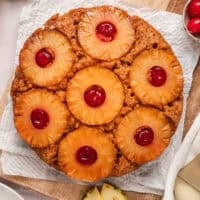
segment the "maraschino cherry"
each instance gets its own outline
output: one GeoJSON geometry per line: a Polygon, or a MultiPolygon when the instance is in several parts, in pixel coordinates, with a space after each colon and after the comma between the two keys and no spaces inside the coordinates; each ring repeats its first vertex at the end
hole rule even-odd
{"type": "Polygon", "coordinates": [[[150,83],[155,87],[159,87],[165,84],[167,77],[167,75],[165,69],[159,66],[154,66],[150,68],[147,74],[147,78],[150,83]]]}
{"type": "Polygon", "coordinates": [[[31,121],[33,126],[38,129],[42,129],[46,128],[49,122],[49,116],[48,114],[45,110],[41,109],[37,108],[39,109],[34,109],[31,113],[31,121]]]}
{"type": "Polygon", "coordinates": [[[97,107],[101,106],[104,102],[106,98],[106,94],[104,89],[101,86],[97,85],[93,85],[89,87],[88,87],[85,92],[84,95],[85,102],[91,107],[97,107]]]}
{"type": "Polygon", "coordinates": [[[96,30],[96,34],[99,39],[104,42],[110,42],[114,39],[117,32],[115,25],[114,25],[111,23],[106,21],[104,22],[103,22],[97,25],[96,30]]]}
{"type": "Polygon", "coordinates": [[[187,27],[190,33],[195,34],[200,34],[200,18],[194,18],[192,19],[188,22],[187,27]]]}
{"type": "Polygon", "coordinates": [[[187,10],[188,14],[190,18],[198,18],[196,17],[200,18],[200,0],[192,0],[189,4],[187,10]]]}
{"type": "Polygon", "coordinates": [[[35,56],[35,60],[37,64],[39,67],[44,68],[49,64],[53,62],[53,57],[50,52],[49,52],[44,48],[42,49],[41,49],[37,52],[35,56]]]}
{"type": "Polygon", "coordinates": [[[134,134],[134,138],[137,144],[141,146],[145,146],[151,144],[154,138],[154,133],[152,129],[148,126],[142,126],[138,128],[134,134]]]}
{"type": "Polygon", "coordinates": [[[83,146],[79,148],[76,153],[76,158],[79,163],[85,166],[89,166],[95,163],[97,159],[97,154],[96,150],[92,147],[88,146],[83,146]]]}

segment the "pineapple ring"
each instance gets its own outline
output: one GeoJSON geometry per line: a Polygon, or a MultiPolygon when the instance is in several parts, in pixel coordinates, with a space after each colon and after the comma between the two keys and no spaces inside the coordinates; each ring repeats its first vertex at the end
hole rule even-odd
{"type": "Polygon", "coordinates": [[[84,50],[92,57],[102,60],[111,60],[116,59],[121,57],[129,51],[135,39],[135,33],[128,15],[126,12],[114,7],[101,7],[97,8],[93,8],[86,12],[82,18],[79,24],[78,33],[78,38],[81,45],[84,50]],[[96,32],[96,27],[103,22],[107,22],[113,24],[116,30],[115,38],[111,41],[107,42],[103,41],[97,37],[96,32]]]}
{"type": "Polygon", "coordinates": [[[66,120],[68,115],[69,114],[65,105],[60,101],[58,97],[44,90],[33,90],[26,92],[21,95],[17,97],[14,109],[14,118],[15,126],[18,131],[20,135],[30,146],[39,148],[48,146],[56,142],[60,139],[64,132],[66,128],[67,124],[66,120]],[[38,108],[44,110],[48,113],[49,119],[49,123],[45,128],[39,129],[34,126],[31,117],[32,111],[38,108]]]}
{"type": "Polygon", "coordinates": [[[151,51],[145,51],[140,54],[133,62],[130,71],[130,83],[133,91],[143,104],[147,104],[156,106],[160,107],[169,103],[179,97],[183,87],[183,83],[182,70],[179,63],[173,55],[163,50],[153,50],[151,51]],[[148,81],[147,74],[152,66],[160,66],[165,70],[166,74],[166,83],[159,87],[155,87],[148,81]]]}
{"type": "Polygon", "coordinates": [[[96,181],[104,178],[110,175],[113,169],[114,165],[116,159],[117,151],[113,143],[102,133],[98,130],[94,128],[90,128],[83,126],[74,131],[69,133],[61,142],[59,146],[58,157],[58,163],[62,171],[63,171],[72,178],[87,181],[96,181]],[[81,164],[77,161],[76,156],[77,151],[84,146],[89,146],[95,149],[97,153],[97,158],[96,162],[91,165],[87,166],[81,164]]]}
{"type": "Polygon", "coordinates": [[[26,41],[23,48],[20,53],[20,66],[25,76],[34,84],[40,86],[49,86],[57,84],[63,79],[70,70],[73,64],[74,56],[69,42],[65,36],[59,32],[54,30],[38,30],[26,41]],[[53,58],[53,62],[48,65],[44,68],[39,66],[37,63],[36,56],[38,52],[43,49],[49,49],[51,54],[53,58]]]}
{"type": "Polygon", "coordinates": [[[69,109],[75,117],[85,124],[92,125],[98,125],[110,122],[119,112],[123,104],[124,98],[124,93],[122,84],[118,78],[113,72],[108,69],[100,67],[94,67],[88,67],[83,69],[76,73],[74,77],[70,81],[68,85],[67,92],[67,97],[66,97],[69,109]],[[91,107],[85,102],[84,96],[84,92],[92,85],[99,85],[104,89],[106,94],[106,98],[103,104],[97,108],[91,107]]]}
{"type": "Polygon", "coordinates": [[[122,120],[118,127],[117,131],[115,133],[115,140],[117,145],[121,151],[129,160],[138,164],[142,164],[152,160],[159,156],[168,145],[174,130],[172,126],[164,114],[158,110],[153,108],[147,107],[139,107],[125,116],[122,120]],[[137,134],[137,129],[144,126],[148,126],[152,129],[154,133],[154,137],[153,141],[149,144],[143,146],[138,144],[135,139],[135,135],[137,134]]]}

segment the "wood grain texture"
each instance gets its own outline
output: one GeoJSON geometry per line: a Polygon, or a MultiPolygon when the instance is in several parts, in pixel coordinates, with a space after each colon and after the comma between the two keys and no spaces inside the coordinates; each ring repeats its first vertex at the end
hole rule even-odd
{"type": "Polygon", "coordinates": [[[183,10],[184,6],[186,2],[186,0],[171,0],[168,5],[166,10],[172,12],[179,14],[181,14],[183,10]]]}
{"type": "Polygon", "coordinates": [[[189,129],[192,124],[192,123],[196,116],[200,111],[200,78],[200,59],[198,63],[198,64],[193,74],[193,78],[192,87],[189,96],[187,104],[186,118],[185,123],[184,132],[184,136],[187,133],[189,129]]]}
{"type": "Polygon", "coordinates": [[[170,0],[125,0],[128,2],[132,4],[137,7],[149,7],[154,9],[165,10],[166,10],[169,4],[170,0]]]}
{"type": "MultiPolygon", "coordinates": [[[[3,178],[15,183],[32,189],[38,192],[45,194],[53,199],[64,200],[80,200],[83,195],[88,188],[88,186],[69,184],[40,180],[33,179],[20,177],[10,176],[3,176],[3,178]]],[[[200,62],[194,73],[193,85],[191,90],[189,99],[188,99],[186,119],[185,126],[185,134],[192,123],[193,119],[200,110],[200,93],[196,91],[198,91],[200,83],[200,79],[198,78],[200,75],[200,62]]],[[[185,0],[129,0],[125,0],[130,2],[134,5],[141,7],[149,7],[154,8],[171,11],[172,12],[181,13],[185,2],[185,0]]],[[[160,200],[161,198],[160,196],[149,194],[145,194],[133,192],[127,192],[128,200],[160,200]]],[[[0,106],[2,109],[2,102],[5,102],[5,96],[3,100],[4,101],[0,101],[0,106]]],[[[0,113],[2,110],[0,108],[0,113]]]]}

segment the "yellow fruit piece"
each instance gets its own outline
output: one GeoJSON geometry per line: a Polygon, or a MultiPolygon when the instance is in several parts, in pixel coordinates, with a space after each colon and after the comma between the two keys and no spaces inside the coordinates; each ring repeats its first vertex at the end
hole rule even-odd
{"type": "Polygon", "coordinates": [[[132,89],[134,93],[140,100],[144,104],[152,105],[160,107],[169,103],[179,97],[183,89],[183,79],[181,66],[173,54],[165,51],[166,50],[153,50],[149,51],[145,51],[138,56],[133,62],[130,71],[130,82],[132,89]],[[166,72],[167,77],[166,82],[162,86],[158,87],[153,86],[148,80],[148,70],[154,66],[159,66],[163,68],[166,72]]]}
{"type": "Polygon", "coordinates": [[[74,131],[69,133],[61,142],[59,146],[58,158],[58,162],[60,169],[72,178],[84,181],[96,181],[108,177],[111,173],[115,163],[116,157],[117,152],[113,143],[104,134],[100,132],[94,128],[82,127],[74,131]],[[89,165],[84,165],[80,163],[77,159],[76,155],[78,150],[84,146],[89,146],[96,150],[97,156],[97,160],[93,164],[89,165]]]}
{"type": "Polygon", "coordinates": [[[117,130],[115,133],[116,142],[123,155],[127,157],[131,161],[140,164],[150,161],[158,157],[168,145],[174,130],[172,126],[164,114],[160,111],[156,109],[148,107],[139,107],[125,116],[119,125],[117,130]],[[153,141],[149,144],[145,146],[140,145],[136,142],[134,137],[137,129],[144,126],[148,126],[154,131],[154,137],[153,141]]]}
{"type": "Polygon", "coordinates": [[[130,18],[127,13],[119,9],[114,7],[110,7],[102,6],[103,7],[93,8],[84,14],[79,24],[78,33],[78,38],[80,43],[82,47],[91,57],[102,60],[111,60],[116,59],[121,57],[129,51],[135,39],[135,31],[133,30],[130,18]],[[105,42],[99,39],[96,34],[96,27],[103,22],[110,22],[115,26],[116,30],[116,34],[115,38],[111,41],[105,42]]]}
{"type": "Polygon", "coordinates": [[[34,84],[40,86],[50,86],[58,83],[64,78],[71,68],[73,64],[74,56],[70,44],[68,40],[64,35],[57,31],[53,30],[38,30],[30,36],[30,37],[25,43],[20,53],[20,66],[25,76],[34,84]],[[35,59],[37,52],[42,49],[48,49],[51,53],[53,57],[53,62],[44,68],[37,65],[36,58],[35,59]]]}
{"type": "Polygon", "coordinates": [[[110,122],[119,112],[123,104],[124,96],[123,88],[122,84],[118,78],[111,70],[104,68],[93,66],[95,67],[89,67],[79,71],[70,81],[68,85],[67,92],[67,97],[66,97],[69,109],[75,117],[85,124],[92,125],[98,125],[110,122]],[[97,107],[91,107],[86,103],[84,98],[84,94],[87,88],[93,85],[99,85],[104,89],[106,94],[106,98],[104,102],[101,106],[97,107]]]}
{"type": "Polygon", "coordinates": [[[95,187],[93,188],[86,193],[86,196],[81,200],[103,200],[97,188],[95,187]]]}
{"type": "Polygon", "coordinates": [[[32,90],[27,92],[26,92],[21,95],[17,97],[14,109],[14,120],[16,128],[20,135],[30,146],[39,148],[48,146],[56,142],[60,139],[64,132],[67,125],[67,120],[68,112],[66,106],[60,101],[58,97],[44,90],[32,90]],[[36,109],[41,109],[47,112],[49,118],[49,122],[46,128],[40,129],[36,128],[32,123],[31,118],[31,112],[36,109]]]}
{"type": "Polygon", "coordinates": [[[104,183],[101,191],[101,195],[103,200],[128,200],[126,196],[124,195],[120,189],[116,188],[115,189],[112,185],[104,183]]]}

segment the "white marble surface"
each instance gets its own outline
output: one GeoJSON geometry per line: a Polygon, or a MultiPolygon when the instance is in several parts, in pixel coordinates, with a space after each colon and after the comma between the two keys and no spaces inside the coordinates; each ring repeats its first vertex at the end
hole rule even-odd
{"type": "Polygon", "coordinates": [[[18,22],[21,10],[23,6],[28,4],[30,2],[27,0],[0,0],[0,23],[1,27],[0,36],[0,84],[0,97],[3,92],[4,92],[5,88],[6,85],[10,77],[9,78],[11,67],[14,63],[15,49],[16,49],[17,31],[18,22]]]}
{"type": "MultiPolygon", "coordinates": [[[[13,65],[14,61],[15,51],[16,47],[17,33],[18,22],[20,14],[22,8],[29,3],[29,0],[0,0],[0,23],[1,27],[0,34],[0,98],[3,93],[10,77],[11,71],[11,66],[13,65]]],[[[0,183],[1,182],[11,187],[19,193],[26,200],[51,200],[48,198],[43,196],[43,195],[8,182],[2,179],[0,179],[0,183]]],[[[0,200],[1,198],[1,193],[0,195],[0,200]]]]}

